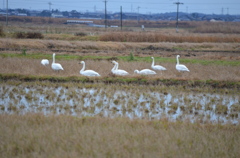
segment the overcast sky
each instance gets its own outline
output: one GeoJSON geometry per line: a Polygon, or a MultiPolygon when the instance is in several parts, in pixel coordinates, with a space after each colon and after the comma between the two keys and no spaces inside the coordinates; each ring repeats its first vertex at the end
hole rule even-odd
{"type": "MultiPolygon", "coordinates": [[[[85,12],[90,11],[88,12],[99,11],[104,11],[105,6],[104,1],[106,0],[8,0],[8,4],[9,8],[13,9],[20,8],[24,9],[43,10],[49,9],[49,6],[51,6],[51,9],[57,9],[61,11],[67,11],[76,10],[80,12],[85,12]],[[50,1],[52,5],[48,5],[50,1]]],[[[119,12],[122,5],[123,12],[137,12],[145,14],[156,13],[175,12],[178,6],[175,4],[178,0],[107,0],[107,12],[119,12]]],[[[240,15],[240,0],[198,0],[200,1],[194,0],[180,0],[178,1],[183,3],[183,4],[179,6],[179,11],[191,13],[196,12],[200,13],[215,14],[236,14],[240,15]]],[[[1,8],[6,8],[6,4],[7,0],[0,0],[1,8]]]]}

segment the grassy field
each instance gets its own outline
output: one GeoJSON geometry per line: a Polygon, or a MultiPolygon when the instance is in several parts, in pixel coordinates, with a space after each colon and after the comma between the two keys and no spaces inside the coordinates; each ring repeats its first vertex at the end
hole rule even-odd
{"type": "MultiPolygon", "coordinates": [[[[230,61],[228,62],[221,61],[214,63],[216,61],[211,61],[185,60],[180,60],[181,63],[186,65],[190,69],[190,73],[180,73],[175,69],[175,65],[176,59],[165,58],[161,58],[155,61],[168,69],[163,72],[157,72],[157,75],[152,76],[148,76],[147,78],[164,79],[173,79],[196,80],[205,80],[228,81],[240,81],[240,75],[239,66],[240,68],[239,62],[230,61]],[[236,66],[232,65],[236,64],[236,66]],[[168,60],[168,62],[165,61],[168,60]]],[[[50,66],[43,67],[40,63],[41,59],[31,59],[11,57],[10,58],[6,58],[0,58],[0,73],[4,74],[8,74],[8,73],[25,75],[42,76],[60,76],[64,77],[75,76],[81,76],[79,72],[82,67],[83,66],[78,62],[82,61],[78,59],[68,60],[56,60],[63,65],[64,71],[58,72],[53,72],[50,66]]],[[[86,59],[86,69],[91,69],[96,71],[103,77],[112,77],[111,70],[114,66],[111,61],[105,60],[90,60],[86,59]]],[[[140,70],[146,68],[151,69],[151,61],[148,56],[148,61],[131,61],[133,62],[119,60],[119,65],[120,69],[124,69],[130,73],[129,77],[135,77],[140,76],[133,73],[136,69],[140,70]]]]}
{"type": "MultiPolygon", "coordinates": [[[[4,87],[6,83],[29,86],[44,84],[43,87],[55,85],[70,89],[69,85],[74,87],[80,84],[86,88],[90,88],[94,86],[103,87],[107,85],[114,85],[113,89],[130,89],[136,91],[144,91],[144,87],[148,86],[150,91],[158,91],[164,95],[168,93],[167,89],[172,87],[177,92],[195,92],[215,94],[238,94],[240,87],[240,40],[239,23],[182,22],[178,23],[180,27],[179,33],[175,33],[175,22],[159,22],[141,21],[138,27],[135,21],[125,21],[123,31],[118,28],[93,28],[82,25],[64,25],[65,19],[22,17],[10,17],[9,26],[5,26],[4,18],[0,18],[0,84],[4,87]],[[154,76],[140,76],[132,73],[136,69],[151,68],[151,56],[155,56],[155,63],[166,67],[168,71],[159,72],[154,76]],[[56,61],[64,66],[64,71],[54,72],[50,65],[45,67],[40,64],[41,59],[46,58],[52,61],[52,53],[56,53],[56,61]],[[98,78],[90,78],[81,76],[79,72],[82,67],[79,63],[83,59],[86,63],[86,69],[93,69],[102,75],[98,78]],[[131,74],[126,77],[118,77],[109,73],[113,66],[112,60],[118,60],[120,68],[127,71],[131,74]],[[175,68],[177,54],[181,55],[180,63],[185,65],[190,69],[190,73],[178,73],[175,68]],[[143,23],[147,29],[143,32],[140,27],[143,23]]],[[[80,117],[61,115],[28,114],[24,115],[14,114],[0,114],[0,157],[225,157],[239,157],[239,131],[239,124],[215,124],[186,121],[171,122],[166,118],[151,121],[142,119],[114,118],[107,118],[102,116],[88,117],[80,117]]],[[[239,102],[233,106],[234,117],[239,118],[239,102]]],[[[97,24],[103,24],[104,20],[93,20],[97,24]]],[[[109,24],[116,25],[119,21],[110,21],[109,24]]],[[[7,107],[2,102],[0,108],[7,107]]],[[[39,92],[44,91],[36,86],[39,92]]],[[[14,90],[8,93],[14,94],[14,90]]],[[[196,105],[200,100],[192,104],[196,105]]],[[[220,102],[225,99],[219,98],[220,102]]],[[[14,89],[20,92],[22,90],[14,89]]],[[[38,105],[29,105],[34,107],[38,105]]],[[[1,91],[2,97],[4,92],[1,91]]]]}
{"type": "Polygon", "coordinates": [[[237,157],[240,155],[239,146],[240,139],[239,134],[240,131],[239,126],[227,125],[195,124],[187,122],[181,122],[171,123],[166,120],[151,121],[120,119],[98,118],[80,118],[65,116],[46,116],[39,114],[29,114],[24,116],[12,115],[0,115],[1,120],[0,125],[1,141],[0,148],[2,157],[197,157],[214,157],[237,157]]]}

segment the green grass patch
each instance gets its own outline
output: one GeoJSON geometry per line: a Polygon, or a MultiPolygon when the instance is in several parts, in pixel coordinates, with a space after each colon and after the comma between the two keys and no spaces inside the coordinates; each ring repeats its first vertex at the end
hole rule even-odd
{"type": "MultiPolygon", "coordinates": [[[[131,52],[130,55],[126,56],[114,56],[116,57],[108,56],[80,56],[78,55],[60,54],[56,56],[56,59],[61,60],[120,60],[130,62],[152,62],[152,61],[151,57],[139,57],[131,55],[131,52]]],[[[233,66],[240,66],[240,62],[238,61],[215,60],[202,60],[196,59],[180,58],[180,63],[184,63],[184,64],[188,63],[206,65],[214,65],[233,66]]],[[[49,59],[53,58],[51,54],[33,53],[35,54],[25,53],[18,54],[8,53],[1,53],[0,56],[4,58],[7,57],[27,58],[34,59],[42,59],[44,58],[49,59]]],[[[176,58],[169,58],[155,57],[155,62],[166,63],[176,63],[176,58]]]]}

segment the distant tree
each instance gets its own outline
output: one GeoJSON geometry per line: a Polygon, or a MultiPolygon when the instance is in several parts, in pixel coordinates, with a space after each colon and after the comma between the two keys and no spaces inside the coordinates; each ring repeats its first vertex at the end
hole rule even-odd
{"type": "Polygon", "coordinates": [[[40,16],[46,17],[50,17],[51,15],[51,13],[47,10],[42,11],[39,15],[40,16]]]}
{"type": "Polygon", "coordinates": [[[69,16],[69,12],[65,11],[62,12],[63,16],[69,17],[67,16],[69,16]]]}

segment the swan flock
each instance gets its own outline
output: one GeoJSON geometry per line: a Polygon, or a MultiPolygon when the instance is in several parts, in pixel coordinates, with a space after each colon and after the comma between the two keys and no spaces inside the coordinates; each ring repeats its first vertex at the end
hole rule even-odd
{"type": "MultiPolygon", "coordinates": [[[[151,67],[153,70],[148,69],[146,68],[139,71],[140,70],[134,70],[135,75],[136,74],[143,75],[154,75],[158,74],[154,71],[164,71],[168,70],[164,67],[160,65],[155,65],[154,57],[151,57],[152,61],[151,67]]],[[[83,65],[82,68],[79,73],[84,76],[90,76],[88,77],[95,76],[95,77],[102,76],[99,73],[93,70],[85,70],[86,65],[84,61],[80,61],[82,62],[78,63],[83,65]]],[[[112,62],[114,65],[112,69],[111,68],[111,73],[118,76],[125,76],[130,74],[126,71],[121,69],[118,69],[119,65],[119,64],[117,61],[113,60],[112,62]]],[[[177,55],[176,58],[177,62],[176,66],[176,70],[180,72],[190,72],[190,70],[184,65],[179,63],[179,59],[180,55],[177,55]]],[[[57,71],[64,70],[61,64],[59,63],[55,63],[55,53],[53,53],[51,68],[55,71],[57,71]]],[[[42,59],[41,62],[41,64],[45,66],[49,65],[49,60],[47,59],[42,59]]]]}

